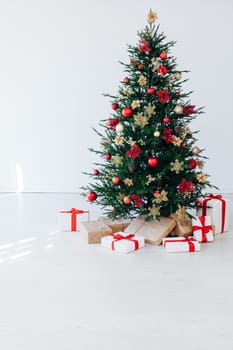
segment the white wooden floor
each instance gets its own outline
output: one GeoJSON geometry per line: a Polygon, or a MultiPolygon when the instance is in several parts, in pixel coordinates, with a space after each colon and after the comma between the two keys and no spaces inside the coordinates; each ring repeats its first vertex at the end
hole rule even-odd
{"type": "Polygon", "coordinates": [[[74,194],[0,194],[0,349],[5,350],[87,350],[91,349],[104,350],[167,350],[194,350],[233,349],[233,228],[223,235],[218,235],[214,243],[202,245],[200,253],[168,253],[161,247],[147,246],[136,252],[123,255],[109,251],[97,245],[88,245],[79,233],[62,233],[58,231],[58,210],[74,207],[91,210],[91,219],[96,218],[101,212],[93,206],[88,206],[84,199],[74,194]]]}

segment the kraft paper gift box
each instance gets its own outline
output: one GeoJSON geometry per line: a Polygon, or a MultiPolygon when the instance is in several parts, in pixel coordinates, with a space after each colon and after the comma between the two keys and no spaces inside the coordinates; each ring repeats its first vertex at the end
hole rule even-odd
{"type": "Polygon", "coordinates": [[[167,252],[193,252],[200,251],[200,243],[197,241],[196,241],[194,237],[168,237],[163,239],[163,245],[164,247],[167,252]]]}
{"type": "Polygon", "coordinates": [[[231,202],[228,200],[223,198],[222,195],[215,195],[211,194],[209,197],[200,200],[202,206],[197,208],[196,215],[199,216],[210,216],[211,218],[211,223],[214,227],[215,229],[215,233],[222,233],[229,230],[230,212],[231,206],[231,202]]]}
{"type": "Polygon", "coordinates": [[[179,209],[172,215],[170,216],[176,220],[176,226],[172,234],[172,235],[181,237],[186,236],[192,235],[192,221],[190,217],[188,215],[185,208],[179,205],[178,206],[179,209]]]}
{"type": "Polygon", "coordinates": [[[98,220],[94,220],[96,221],[92,221],[80,222],[80,234],[84,236],[89,244],[100,243],[102,237],[112,234],[112,230],[109,226],[102,222],[98,220]]]}
{"type": "Polygon", "coordinates": [[[145,242],[151,244],[156,245],[160,245],[162,242],[163,238],[168,236],[176,226],[176,222],[174,218],[166,217],[161,217],[160,220],[154,219],[156,220],[148,221],[148,222],[144,220],[143,216],[138,216],[137,218],[133,219],[131,223],[129,225],[125,230],[124,232],[128,233],[132,233],[136,234],[145,238],[145,242]]]}
{"type": "Polygon", "coordinates": [[[79,228],[77,215],[84,214],[88,214],[88,221],[89,219],[89,211],[81,210],[74,208],[69,209],[71,210],[61,210],[59,213],[59,225],[60,231],[78,231],[79,228]]]}
{"type": "Polygon", "coordinates": [[[130,223],[130,220],[124,219],[119,219],[113,220],[105,216],[100,216],[98,219],[107,225],[112,229],[112,233],[123,231],[127,228],[130,223]]]}
{"type": "Polygon", "coordinates": [[[137,235],[131,234],[124,232],[118,232],[116,233],[111,234],[113,235],[106,236],[101,238],[101,246],[115,251],[121,253],[128,253],[132,251],[138,250],[140,248],[144,246],[145,242],[145,238],[137,235]]]}
{"type": "Polygon", "coordinates": [[[213,228],[211,224],[211,220],[210,216],[198,216],[192,219],[192,225],[193,235],[196,240],[203,243],[208,242],[210,242],[214,240],[213,228]]]}

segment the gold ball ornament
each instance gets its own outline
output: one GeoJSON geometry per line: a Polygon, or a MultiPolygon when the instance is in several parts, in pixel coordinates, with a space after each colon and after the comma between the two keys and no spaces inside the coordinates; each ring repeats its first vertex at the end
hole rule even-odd
{"type": "Polygon", "coordinates": [[[176,105],[176,107],[174,109],[175,113],[178,114],[182,114],[183,112],[183,107],[180,105],[176,105]]]}
{"type": "Polygon", "coordinates": [[[192,149],[192,154],[194,155],[198,155],[200,152],[200,148],[196,146],[195,145],[192,149]]]}
{"type": "Polygon", "coordinates": [[[153,135],[155,136],[153,137],[159,137],[160,136],[160,132],[159,131],[155,131],[153,135]]]}
{"type": "Polygon", "coordinates": [[[122,123],[118,123],[116,126],[116,131],[120,133],[123,132],[124,128],[123,124],[122,123]]]}

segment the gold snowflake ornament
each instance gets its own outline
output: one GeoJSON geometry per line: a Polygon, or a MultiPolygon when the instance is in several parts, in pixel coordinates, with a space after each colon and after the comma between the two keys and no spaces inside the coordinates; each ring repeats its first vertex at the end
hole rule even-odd
{"type": "Polygon", "coordinates": [[[133,180],[128,178],[127,178],[123,180],[124,184],[128,186],[133,186],[133,180]]]}
{"type": "Polygon", "coordinates": [[[198,173],[196,177],[198,182],[201,183],[205,183],[207,180],[207,176],[208,178],[207,174],[203,173],[198,173]]]}
{"type": "Polygon", "coordinates": [[[158,203],[162,203],[160,202],[166,201],[168,200],[167,195],[168,191],[167,193],[165,190],[163,190],[159,193],[154,194],[155,198],[155,202],[158,203]]]}
{"type": "Polygon", "coordinates": [[[149,117],[156,114],[155,110],[155,106],[151,106],[153,105],[150,103],[148,103],[148,105],[144,107],[144,110],[145,112],[149,117]]]}
{"type": "Polygon", "coordinates": [[[141,127],[142,128],[146,125],[148,124],[148,117],[141,115],[143,114],[138,113],[134,118],[134,124],[141,127]]]}
{"type": "Polygon", "coordinates": [[[140,75],[139,79],[138,80],[138,84],[141,86],[145,86],[147,83],[147,79],[144,75],[140,75]]]}
{"type": "Polygon", "coordinates": [[[114,155],[116,156],[112,156],[111,160],[113,164],[117,167],[121,165],[123,160],[123,157],[122,157],[118,155],[114,155]]]}
{"type": "Polygon", "coordinates": [[[149,209],[149,215],[153,217],[153,219],[154,219],[160,215],[160,209],[157,207],[153,206],[147,209],[149,209]]]}
{"type": "Polygon", "coordinates": [[[171,167],[171,171],[175,171],[176,175],[177,174],[184,169],[184,163],[183,161],[179,162],[177,158],[175,161],[176,162],[172,162],[170,163],[171,167]]]}

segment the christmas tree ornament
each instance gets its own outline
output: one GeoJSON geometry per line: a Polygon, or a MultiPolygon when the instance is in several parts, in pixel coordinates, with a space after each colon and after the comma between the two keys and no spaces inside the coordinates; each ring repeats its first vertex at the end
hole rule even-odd
{"type": "Polygon", "coordinates": [[[135,67],[136,65],[137,67],[138,62],[139,61],[135,58],[131,58],[130,61],[131,66],[135,67]]]}
{"type": "Polygon", "coordinates": [[[92,191],[90,191],[87,196],[87,199],[92,202],[96,200],[97,199],[97,195],[96,192],[92,191]]]}
{"type": "Polygon", "coordinates": [[[155,195],[159,195],[161,191],[159,190],[161,189],[158,189],[154,190],[153,194],[155,195]]]}
{"type": "Polygon", "coordinates": [[[122,111],[122,115],[124,118],[128,118],[132,116],[133,112],[133,109],[130,107],[124,107],[122,111]]]}
{"type": "Polygon", "coordinates": [[[196,201],[196,206],[198,207],[200,207],[204,204],[200,201],[196,201]]]}
{"type": "Polygon", "coordinates": [[[133,180],[129,178],[127,178],[123,180],[124,184],[128,186],[133,186],[133,180]]]}
{"type": "Polygon", "coordinates": [[[201,183],[206,183],[208,177],[207,174],[203,173],[198,173],[196,177],[198,182],[201,183]]]}
{"type": "Polygon", "coordinates": [[[130,204],[131,200],[129,196],[125,196],[123,199],[124,204],[128,204],[126,205],[130,204]]]}
{"type": "Polygon", "coordinates": [[[176,105],[176,107],[174,109],[175,113],[179,115],[183,113],[183,107],[180,105],[176,105]]]}
{"type": "Polygon", "coordinates": [[[142,39],[139,44],[139,51],[144,53],[145,54],[149,53],[151,50],[149,43],[146,39],[142,39]]]}
{"type": "Polygon", "coordinates": [[[139,71],[143,70],[143,65],[141,64],[138,65],[138,70],[141,70],[139,71]]]}
{"type": "Polygon", "coordinates": [[[160,136],[160,132],[157,130],[156,130],[153,135],[154,135],[154,137],[158,138],[160,136]]]}
{"type": "Polygon", "coordinates": [[[156,157],[152,157],[148,159],[148,165],[151,167],[156,167],[158,164],[158,159],[156,157]]]}
{"type": "Polygon", "coordinates": [[[157,13],[152,11],[151,9],[150,12],[149,12],[147,17],[147,21],[149,24],[153,24],[158,18],[157,13]]]}
{"type": "Polygon", "coordinates": [[[140,77],[138,79],[138,84],[141,86],[145,86],[147,84],[147,80],[146,76],[142,75],[140,75],[140,77]]]}
{"type": "Polygon", "coordinates": [[[105,158],[106,160],[110,160],[111,158],[111,154],[107,153],[106,155],[105,153],[105,158]]]}
{"type": "Polygon", "coordinates": [[[160,53],[160,57],[163,61],[164,60],[167,58],[167,53],[164,51],[160,53]]]}
{"type": "Polygon", "coordinates": [[[118,185],[121,181],[119,177],[117,176],[116,176],[112,178],[112,181],[114,185],[118,185]]]}
{"type": "Polygon", "coordinates": [[[95,176],[99,175],[99,170],[98,169],[94,169],[93,172],[94,177],[95,176]]]}
{"type": "Polygon", "coordinates": [[[184,168],[184,162],[182,161],[180,162],[177,158],[175,161],[170,163],[171,167],[171,171],[173,171],[177,174],[181,172],[184,168]]]}
{"type": "Polygon", "coordinates": [[[145,112],[150,118],[151,116],[156,114],[156,107],[154,106],[150,103],[147,103],[149,104],[145,106],[144,109],[145,112]]]}
{"type": "Polygon", "coordinates": [[[114,130],[119,122],[119,119],[117,118],[111,118],[109,119],[107,124],[110,129],[110,130],[114,130]]]}
{"type": "Polygon", "coordinates": [[[128,84],[129,83],[129,79],[130,78],[126,77],[123,79],[123,83],[128,84]]]}
{"type": "Polygon", "coordinates": [[[157,68],[157,73],[163,76],[164,74],[165,76],[168,72],[167,68],[163,65],[161,65],[161,66],[157,68]]]}
{"type": "Polygon", "coordinates": [[[170,122],[170,118],[166,116],[166,117],[163,118],[163,122],[167,124],[168,123],[170,122]]]}
{"type": "Polygon", "coordinates": [[[116,103],[113,103],[112,106],[111,106],[113,110],[117,110],[119,107],[120,106],[116,103]]]}
{"type": "Polygon", "coordinates": [[[153,87],[149,87],[148,89],[147,87],[147,93],[151,95],[155,92],[155,89],[153,87]]]}
{"type": "Polygon", "coordinates": [[[188,163],[191,168],[194,169],[197,167],[197,161],[195,159],[192,159],[188,160],[188,163]]]}
{"type": "Polygon", "coordinates": [[[118,133],[122,133],[124,129],[124,127],[122,123],[118,123],[116,126],[116,128],[115,128],[118,133]]]}
{"type": "Polygon", "coordinates": [[[133,100],[131,104],[132,109],[135,109],[140,107],[140,101],[138,100],[133,100]]]}
{"type": "Polygon", "coordinates": [[[183,107],[183,113],[188,116],[189,115],[193,114],[195,111],[195,106],[193,105],[187,105],[183,107]]]}
{"type": "Polygon", "coordinates": [[[195,145],[192,149],[192,154],[194,155],[198,155],[200,152],[200,148],[196,146],[195,145]]]}

